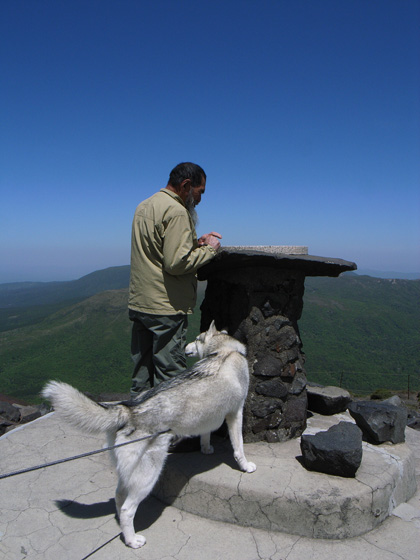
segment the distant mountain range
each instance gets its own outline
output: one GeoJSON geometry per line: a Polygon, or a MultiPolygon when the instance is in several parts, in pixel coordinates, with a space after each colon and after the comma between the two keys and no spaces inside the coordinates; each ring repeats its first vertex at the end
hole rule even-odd
{"type": "Polygon", "coordinates": [[[77,280],[53,282],[24,282],[0,284],[0,308],[15,307],[23,307],[33,305],[41,305],[52,304],[64,301],[75,300],[80,300],[105,290],[127,288],[129,283],[130,265],[113,267],[93,272],[77,280]]]}
{"type": "Polygon", "coordinates": [[[357,272],[358,275],[366,275],[379,278],[388,279],[400,279],[415,280],[420,279],[420,272],[411,273],[407,273],[394,271],[379,271],[371,269],[358,269],[357,272]]]}
{"type": "Polygon", "coordinates": [[[66,305],[79,302],[89,297],[106,290],[115,290],[128,288],[129,282],[130,266],[111,267],[91,273],[77,280],[56,282],[28,282],[0,284],[0,332],[33,324],[66,305]]]}
{"type": "MultiPolygon", "coordinates": [[[[65,281],[0,283],[0,308],[21,307],[35,305],[46,305],[58,303],[63,301],[80,300],[105,290],[127,288],[129,283],[130,265],[112,267],[90,273],[77,280],[65,281]]],[[[400,279],[415,280],[420,279],[420,273],[381,272],[373,270],[363,269],[346,274],[387,279],[400,279]]]]}
{"type": "MultiPolygon", "coordinates": [[[[130,348],[130,325],[127,312],[129,265],[98,271],[70,282],[0,284],[0,393],[33,401],[44,383],[49,378],[64,379],[93,394],[128,393],[131,371],[130,348]]],[[[326,384],[340,384],[354,391],[366,392],[381,388],[405,389],[410,375],[411,390],[420,388],[419,374],[420,370],[420,280],[389,280],[347,273],[338,278],[308,277],[305,282],[304,310],[299,325],[306,361],[308,379],[326,384]]],[[[198,334],[200,313],[198,305],[190,320],[189,340],[198,334]]],[[[200,283],[200,299],[205,285],[200,283]]]]}

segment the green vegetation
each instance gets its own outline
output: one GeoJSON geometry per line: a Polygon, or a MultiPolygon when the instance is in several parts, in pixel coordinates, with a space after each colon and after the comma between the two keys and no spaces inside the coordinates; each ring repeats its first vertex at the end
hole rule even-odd
{"type": "Polygon", "coordinates": [[[324,384],[341,385],[351,390],[367,393],[383,387],[394,390],[407,389],[409,375],[412,390],[419,390],[420,354],[420,281],[400,280],[389,280],[353,275],[344,275],[336,279],[328,278],[307,278],[305,284],[304,309],[299,325],[306,356],[306,369],[309,380],[324,384]]]}
{"type": "MultiPolygon", "coordinates": [[[[130,352],[131,323],[128,318],[127,305],[128,293],[126,289],[102,292],[78,303],[67,306],[62,304],[61,309],[38,321],[32,307],[26,314],[21,308],[22,321],[26,326],[0,333],[0,393],[16,397],[29,402],[40,402],[39,392],[48,379],[57,379],[71,383],[83,391],[87,391],[94,395],[129,392],[132,368],[130,352]]],[[[188,341],[193,340],[199,331],[200,314],[198,309],[189,319],[188,341]]]]}
{"type": "MultiPolygon", "coordinates": [[[[32,305],[39,302],[39,284],[33,285],[34,296],[31,300],[29,285],[8,285],[13,292],[13,306],[0,310],[0,324],[4,328],[0,335],[0,393],[32,402],[39,402],[39,392],[47,379],[58,379],[70,382],[82,390],[93,394],[128,393],[131,375],[130,342],[131,325],[127,311],[127,267],[116,267],[81,279],[58,291],[56,285],[69,283],[53,283],[54,299],[42,288],[42,297],[49,301],[43,305],[32,305]],[[100,293],[83,295],[94,290],[96,281],[100,293]],[[109,283],[112,290],[102,291],[109,283]],[[22,289],[25,294],[23,298],[18,297],[22,289]],[[77,283],[82,293],[78,292],[75,283],[77,283]]],[[[419,372],[420,281],[388,280],[352,275],[344,275],[338,278],[307,278],[305,284],[304,309],[299,325],[306,356],[306,368],[309,380],[328,385],[340,385],[360,394],[372,393],[377,390],[407,390],[409,375],[411,391],[420,390],[419,372]]],[[[198,303],[195,313],[189,318],[188,341],[192,340],[199,332],[200,312],[198,303]]],[[[203,296],[203,286],[200,287],[199,302],[203,296]]]]}
{"type": "Polygon", "coordinates": [[[71,300],[67,300],[63,302],[54,303],[42,305],[33,305],[26,307],[16,307],[0,308],[0,333],[11,330],[37,324],[47,317],[64,308],[77,303],[86,299],[82,297],[71,300]]]}
{"type": "Polygon", "coordinates": [[[391,390],[379,388],[370,395],[371,400],[383,400],[388,399],[393,396],[393,394],[391,390]]]}
{"type": "Polygon", "coordinates": [[[58,379],[72,383],[82,390],[98,394],[102,392],[125,392],[129,391],[130,353],[130,325],[126,308],[127,291],[121,290],[100,293],[77,304],[61,309],[35,325],[2,333],[0,340],[1,348],[0,355],[1,359],[0,380],[1,393],[15,396],[28,401],[33,401],[47,379],[58,379]]]}

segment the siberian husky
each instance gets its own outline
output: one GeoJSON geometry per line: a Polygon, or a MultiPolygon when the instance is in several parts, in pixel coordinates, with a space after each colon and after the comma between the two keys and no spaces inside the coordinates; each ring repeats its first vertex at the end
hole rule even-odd
{"type": "Polygon", "coordinates": [[[187,355],[202,358],[191,369],[142,393],[132,401],[108,404],[96,403],[68,384],[51,380],[41,392],[44,397],[50,399],[55,409],[70,423],[88,432],[107,433],[109,445],[120,444],[146,436],[155,436],[113,450],[118,474],[118,483],[116,491],[116,508],[125,543],[128,547],[139,548],[146,543],[145,537],[135,534],[133,520],[139,503],[147,497],[152,490],[162,470],[173,436],[201,436],[201,449],[203,453],[213,453],[210,443],[210,433],[218,428],[226,420],[235,458],[241,470],[252,473],[256,468],[254,463],[248,462],[244,454],[242,434],[242,415],[244,402],[248,391],[249,377],[245,346],[225,333],[217,331],[213,322],[208,331],[199,335],[194,342],[187,345],[185,350],[187,355]]]}

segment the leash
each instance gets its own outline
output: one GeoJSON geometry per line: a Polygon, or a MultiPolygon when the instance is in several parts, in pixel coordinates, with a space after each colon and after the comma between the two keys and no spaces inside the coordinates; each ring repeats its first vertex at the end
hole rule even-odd
{"type": "Polygon", "coordinates": [[[140,438],[100,449],[74,456],[31,467],[3,474],[0,474],[0,479],[10,478],[10,477],[42,469],[43,468],[54,466],[63,463],[91,456],[100,453],[118,448],[127,445],[145,440],[154,438],[166,433],[170,432],[170,430],[165,430],[148,436],[144,436],[140,438]]]}

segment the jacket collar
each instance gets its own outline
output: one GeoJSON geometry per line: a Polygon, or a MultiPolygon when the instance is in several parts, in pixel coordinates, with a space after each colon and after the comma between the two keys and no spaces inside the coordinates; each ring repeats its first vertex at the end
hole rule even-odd
{"type": "Polygon", "coordinates": [[[165,188],[160,189],[160,191],[170,196],[176,200],[180,203],[185,207],[186,207],[183,201],[179,196],[179,195],[165,188]]]}

